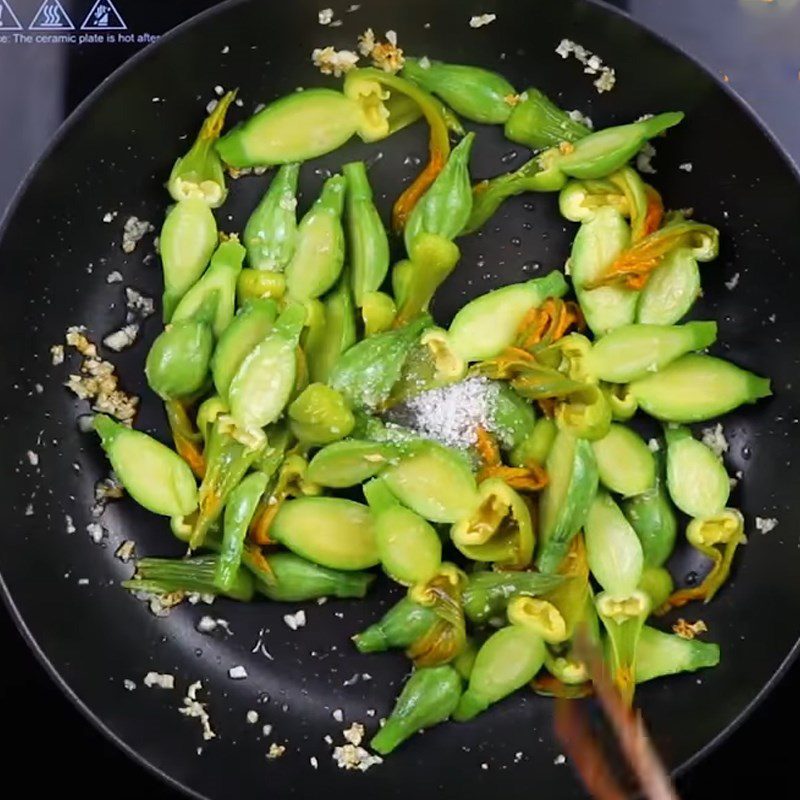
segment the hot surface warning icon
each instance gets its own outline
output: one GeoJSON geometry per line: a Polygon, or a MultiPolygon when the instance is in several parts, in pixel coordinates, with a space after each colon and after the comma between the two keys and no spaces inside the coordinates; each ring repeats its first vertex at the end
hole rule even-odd
{"type": "Polygon", "coordinates": [[[9,3],[8,0],[0,0],[0,31],[9,31],[22,30],[22,27],[19,21],[9,3]]]}
{"type": "Polygon", "coordinates": [[[87,15],[81,27],[82,30],[126,30],[127,27],[111,0],[96,0],[96,1],[87,15]]]}
{"type": "Polygon", "coordinates": [[[58,0],[44,0],[28,28],[31,30],[74,30],[74,24],[61,4],[58,0]]]}

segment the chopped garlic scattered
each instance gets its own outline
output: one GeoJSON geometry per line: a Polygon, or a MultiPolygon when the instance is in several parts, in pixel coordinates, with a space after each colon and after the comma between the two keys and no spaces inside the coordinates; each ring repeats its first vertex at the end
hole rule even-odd
{"type": "Polygon", "coordinates": [[[150,670],[145,676],[143,681],[145,686],[149,688],[156,687],[169,690],[174,689],[174,678],[173,674],[159,673],[150,670]]]}
{"type": "Polygon", "coordinates": [[[64,360],[65,356],[65,350],[64,345],[59,344],[51,346],[50,350],[51,356],[51,363],[55,366],[62,364],[64,360]]]}
{"type": "Polygon", "coordinates": [[[183,707],[178,709],[180,713],[188,717],[197,718],[200,720],[202,728],[204,741],[208,741],[216,737],[216,735],[211,726],[209,714],[207,713],[206,704],[202,703],[197,700],[197,692],[202,689],[202,684],[199,680],[189,686],[186,697],[183,698],[183,707]]]}
{"type": "Polygon", "coordinates": [[[306,625],[306,615],[305,611],[301,609],[294,614],[286,614],[283,618],[285,623],[290,629],[295,630],[306,625]]]}
{"type": "Polygon", "coordinates": [[[593,83],[599,94],[610,91],[614,88],[616,81],[615,69],[611,68],[604,68],[600,75],[593,83]]]}
{"type": "Polygon", "coordinates": [[[703,428],[701,442],[714,452],[717,457],[721,458],[729,449],[729,444],[724,434],[722,424],[718,422],[715,426],[703,428]]]}
{"type": "Polygon", "coordinates": [[[359,59],[357,54],[349,50],[343,50],[337,51],[331,45],[323,48],[315,48],[312,53],[312,63],[319,69],[322,74],[331,75],[338,77],[355,67],[359,59]]]}
{"type": "Polygon", "coordinates": [[[591,118],[584,114],[578,109],[573,110],[568,112],[568,116],[574,121],[578,122],[584,125],[591,130],[595,129],[591,118]]]}
{"type": "Polygon", "coordinates": [[[346,741],[356,746],[360,745],[363,739],[365,731],[364,727],[361,723],[353,722],[349,728],[343,731],[343,735],[346,741]]]}
{"type": "Polygon", "coordinates": [[[115,557],[124,563],[128,563],[134,556],[135,550],[135,542],[132,540],[124,540],[115,553],[115,557]]]}
{"type": "Polygon", "coordinates": [[[371,753],[360,745],[364,735],[364,726],[359,723],[354,723],[351,727],[343,732],[346,741],[344,745],[335,747],[331,755],[339,768],[349,770],[357,769],[364,772],[373,766],[383,763],[382,758],[371,753]]]}
{"type": "Polygon", "coordinates": [[[673,632],[680,637],[689,640],[691,640],[701,633],[708,632],[707,626],[703,620],[698,620],[694,623],[689,623],[681,617],[672,627],[673,632]]]}
{"type": "Polygon", "coordinates": [[[214,603],[216,599],[216,596],[212,594],[195,592],[192,592],[187,595],[188,602],[192,605],[196,605],[201,602],[210,605],[214,603]]]}
{"type": "Polygon", "coordinates": [[[185,593],[180,591],[168,593],[159,595],[146,592],[140,592],[136,593],[136,597],[147,602],[150,612],[155,616],[161,618],[168,616],[172,608],[180,604],[186,597],[185,593]]]}
{"type": "Polygon", "coordinates": [[[243,680],[247,678],[248,674],[245,667],[241,665],[237,665],[229,669],[228,672],[229,677],[234,680],[243,680]]]}
{"type": "Polygon", "coordinates": [[[198,622],[195,629],[199,632],[207,634],[211,633],[218,628],[222,629],[229,635],[233,635],[229,622],[223,618],[214,618],[205,614],[198,622]]]}
{"type": "Polygon", "coordinates": [[[103,344],[108,348],[116,352],[120,352],[125,349],[133,345],[137,338],[139,333],[139,325],[135,323],[125,325],[121,328],[107,335],[103,340],[103,344]]]}
{"type": "Polygon", "coordinates": [[[96,347],[85,335],[85,326],[72,326],[67,329],[65,337],[66,344],[75,348],[83,356],[89,358],[96,357],[97,353],[96,347]]]}
{"type": "Polygon", "coordinates": [[[387,73],[396,73],[402,68],[405,62],[402,48],[397,46],[397,37],[394,31],[386,31],[387,42],[376,42],[369,52],[373,65],[387,73]]]}
{"type": "Polygon", "coordinates": [[[86,527],[87,532],[92,540],[96,544],[100,544],[107,535],[107,531],[103,526],[96,522],[91,522],[86,527]]]}
{"type": "Polygon", "coordinates": [[[155,304],[153,298],[146,296],[131,286],[125,287],[126,301],[126,307],[130,313],[139,318],[144,319],[155,313],[155,304]]]}
{"type": "Polygon", "coordinates": [[[599,94],[608,91],[614,87],[616,80],[615,70],[605,65],[600,57],[592,53],[581,45],[567,39],[562,39],[554,51],[565,60],[571,53],[584,67],[584,74],[599,76],[592,82],[599,94]]]}
{"type": "Polygon", "coordinates": [[[92,517],[98,517],[102,516],[109,501],[115,499],[121,499],[124,495],[124,489],[121,483],[113,472],[109,476],[97,482],[94,487],[94,496],[95,502],[91,509],[92,517]]]}
{"type": "Polygon", "coordinates": [[[758,531],[763,534],[769,533],[777,527],[779,521],[775,518],[769,518],[755,517],[755,526],[758,531]]]}
{"type": "Polygon", "coordinates": [[[82,327],[73,326],[66,331],[66,343],[77,350],[84,358],[80,368],[80,374],[71,374],[64,385],[80,399],[93,400],[93,409],[113,416],[123,422],[131,421],[136,414],[139,398],[126,393],[118,387],[118,378],[113,364],[98,358],[96,346],[85,336],[82,327]]]}
{"type": "Polygon", "coordinates": [[[497,19],[497,15],[493,13],[484,13],[482,14],[472,16],[469,21],[469,26],[476,29],[490,24],[497,19]]]}
{"type": "Polygon", "coordinates": [[[284,745],[280,745],[274,742],[271,742],[269,750],[267,754],[267,759],[274,760],[284,755],[286,748],[284,745]]]}
{"type": "Polygon", "coordinates": [[[130,254],[135,250],[138,243],[145,235],[154,231],[155,227],[148,220],[141,220],[137,217],[131,215],[124,224],[123,231],[122,248],[125,253],[130,254]]]}
{"type": "Polygon", "coordinates": [[[78,430],[82,433],[90,433],[94,432],[94,414],[89,413],[78,416],[76,422],[78,430]]]}
{"type": "Polygon", "coordinates": [[[656,169],[652,164],[652,160],[656,155],[656,149],[650,142],[646,142],[636,156],[636,167],[639,172],[649,174],[656,174],[656,169]]]}

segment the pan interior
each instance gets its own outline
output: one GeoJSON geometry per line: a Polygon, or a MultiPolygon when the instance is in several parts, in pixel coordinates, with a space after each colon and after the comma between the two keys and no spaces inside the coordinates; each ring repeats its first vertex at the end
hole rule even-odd
{"type": "MultiPolygon", "coordinates": [[[[9,216],[0,243],[3,312],[0,316],[0,352],[8,382],[0,400],[0,449],[8,464],[0,495],[9,513],[0,551],[3,581],[19,619],[59,679],[103,726],[145,763],[197,795],[219,799],[267,785],[275,796],[343,795],[354,787],[370,796],[400,797],[410,769],[424,770],[417,797],[473,796],[490,786],[508,798],[527,797],[533,779],[554,799],[581,795],[568,770],[553,762],[560,751],[551,734],[551,702],[530,694],[503,702],[470,724],[442,726],[413,741],[354,783],[332,763],[325,735],[342,744],[342,729],[357,720],[373,730],[389,710],[408,666],[401,655],[357,655],[348,638],[383,612],[399,594],[382,582],[367,601],[308,604],[306,627],[292,632],[282,618],[300,606],[262,603],[180,606],[161,619],[116,586],[132,570],[113,556],[122,540],[134,539],[138,555],[178,555],[166,523],[125,501],[110,504],[100,521],[109,534],[99,546],[87,534],[95,482],[108,472],[96,440],[78,429],[75,418],[89,410],[61,386],[77,363],[52,366],[50,352],[70,325],[84,325],[96,341],[123,322],[126,285],[157,298],[161,281],[151,234],[130,255],[121,251],[122,225],[131,215],[160,224],[169,199],[161,184],[198,126],[216,85],[239,88],[245,108],[234,108],[234,118],[299,86],[328,84],[312,67],[309,53],[317,46],[353,47],[362,29],[394,30],[407,53],[497,68],[521,89],[534,84],[565,106],[587,113],[599,128],[661,110],[684,109],[688,118],[656,145],[658,174],[651,177],[671,208],[693,207],[696,217],[721,229],[722,255],[703,270],[704,295],[692,316],[719,320],[719,354],[773,378],[776,396],[769,403],[735,412],[724,421],[729,471],[743,473],[732,499],[746,513],[751,541],[739,556],[733,579],[709,607],[685,609],[687,619],[703,618],[724,656],[717,670],[643,686],[639,696],[657,742],[670,766],[679,767],[727,729],[770,681],[799,639],[800,597],[793,589],[800,566],[800,516],[793,500],[798,401],[800,333],[794,317],[798,289],[800,191],[795,173],[757,122],[698,66],[618,14],[585,2],[494,3],[496,22],[475,30],[459,1],[364,2],[336,28],[320,27],[313,3],[269,4],[253,1],[225,5],[185,26],[121,70],[73,117],[32,175],[9,216]],[[560,59],[553,50],[566,37],[600,54],[617,72],[614,90],[599,96],[577,62],[560,59]],[[205,743],[198,720],[178,714],[186,689],[198,679],[218,738],[205,743]],[[233,636],[200,634],[195,625],[204,614],[229,620],[233,636]],[[143,677],[149,670],[175,675],[174,691],[144,688],[143,677]],[[754,517],[777,517],[780,525],[767,536],[755,532],[754,517]],[[286,755],[270,763],[264,756],[273,741],[287,745],[286,755]],[[228,677],[234,666],[244,666],[245,680],[228,677]],[[250,710],[258,712],[258,725],[245,722],[250,710]],[[118,270],[123,282],[107,281],[118,270]]],[[[444,324],[466,300],[488,289],[562,268],[575,230],[560,218],[552,195],[515,197],[479,234],[462,239],[462,261],[437,298],[434,314],[444,324]]],[[[395,196],[418,171],[427,151],[425,129],[419,124],[373,146],[355,143],[303,167],[301,208],[307,207],[327,173],[354,158],[367,158],[384,220],[395,196]]],[[[167,439],[162,410],[143,382],[143,359],[160,326],[153,317],[135,347],[113,358],[125,388],[143,396],[137,426],[167,439]]],[[[472,165],[474,177],[488,176],[523,163],[528,153],[503,139],[499,130],[479,126],[472,165]]],[[[269,178],[238,179],[218,219],[223,230],[240,231],[269,178]]],[[[680,580],[700,565],[681,550],[671,564],[680,580]]]]}

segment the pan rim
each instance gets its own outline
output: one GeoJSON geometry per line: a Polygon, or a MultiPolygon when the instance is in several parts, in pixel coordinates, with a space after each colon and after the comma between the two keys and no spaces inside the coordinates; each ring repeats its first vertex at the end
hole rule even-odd
{"type": "MultiPolygon", "coordinates": [[[[161,35],[156,42],[145,47],[121,64],[85,96],[58,127],[41,153],[24,173],[0,220],[0,241],[4,238],[11,221],[35,176],[57,147],[84,115],[88,108],[112,86],[154,53],[157,48],[177,37],[194,25],[253,0],[225,0],[193,15],[161,35]]],[[[0,568],[0,595],[17,629],[36,659],[63,694],[93,727],[134,762],[173,789],[197,800],[211,800],[208,796],[193,789],[158,766],[126,742],[123,738],[108,727],[101,717],[80,698],[44,651],[16,604],[0,568]]],[[[800,153],[796,160],[748,101],[729,84],[722,80],[700,57],[693,54],[625,11],[605,0],[573,0],[577,4],[593,6],[627,21],[704,72],[756,125],[788,167],[796,182],[800,185],[800,153]]],[[[737,731],[784,677],[800,653],[800,632],[797,640],[772,675],[755,695],[727,725],[692,755],[670,770],[673,778],[682,776],[725,742],[737,731]]]]}

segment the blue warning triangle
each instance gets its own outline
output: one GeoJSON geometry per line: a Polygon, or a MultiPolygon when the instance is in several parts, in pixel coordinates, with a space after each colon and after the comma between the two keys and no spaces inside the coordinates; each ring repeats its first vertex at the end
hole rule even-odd
{"type": "Polygon", "coordinates": [[[127,27],[111,0],[96,0],[83,22],[81,30],[127,30],[127,27]]]}
{"type": "Polygon", "coordinates": [[[59,1],[60,0],[44,0],[29,26],[29,30],[74,30],[74,25],[68,14],[59,1]]]}
{"type": "Polygon", "coordinates": [[[19,21],[9,3],[8,0],[0,0],[0,31],[7,31],[22,30],[22,27],[19,21]]]}

